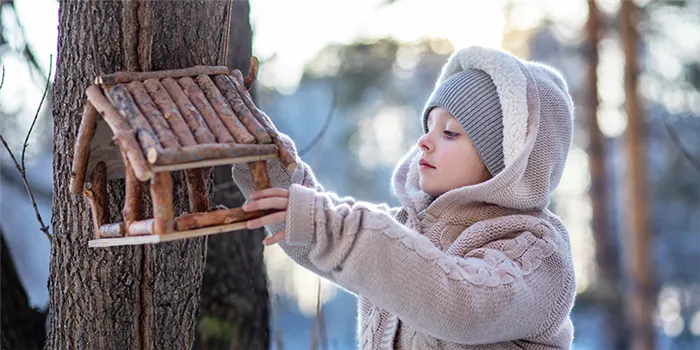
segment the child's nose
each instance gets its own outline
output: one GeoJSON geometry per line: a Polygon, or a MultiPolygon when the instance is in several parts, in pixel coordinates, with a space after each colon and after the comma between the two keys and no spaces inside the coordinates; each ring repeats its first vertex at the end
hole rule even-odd
{"type": "Polygon", "coordinates": [[[432,148],[432,143],[431,143],[429,138],[429,134],[425,134],[419,138],[418,141],[418,145],[420,149],[424,152],[429,152],[432,148]]]}

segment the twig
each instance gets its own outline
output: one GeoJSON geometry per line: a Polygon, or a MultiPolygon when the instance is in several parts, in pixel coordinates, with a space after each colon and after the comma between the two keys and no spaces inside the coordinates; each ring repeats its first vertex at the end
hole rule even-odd
{"type": "MultiPolygon", "coordinates": [[[[29,195],[38,220],[40,224],[40,229],[46,236],[51,241],[51,236],[49,232],[49,228],[45,225],[41,217],[34,195],[28,182],[26,174],[25,157],[26,149],[28,145],[28,141],[39,114],[48,91],[52,69],[52,56],[50,56],[50,60],[49,75],[47,79],[45,89],[40,103],[24,142],[21,157],[21,164],[18,162],[3,136],[0,134],[0,139],[10,156],[21,176],[26,189],[29,195]]],[[[3,73],[2,82],[4,82],[4,66],[3,69],[3,73]]],[[[3,85],[0,82],[0,87],[3,85]]]]}
{"type": "Polygon", "coordinates": [[[333,117],[335,113],[335,110],[337,106],[337,98],[335,88],[332,88],[332,98],[328,114],[325,122],[322,128],[319,133],[309,144],[299,151],[298,155],[300,157],[309,151],[313,147],[318,143],[327,130],[333,117]]]}
{"type": "Polygon", "coordinates": [[[5,71],[5,67],[3,65],[2,68],[2,75],[0,79],[0,90],[4,84],[5,71]]]}
{"type": "Polygon", "coordinates": [[[25,139],[22,150],[21,158],[21,162],[22,168],[26,173],[25,161],[25,157],[26,149],[28,145],[28,141],[34,126],[38,118],[39,114],[44,102],[49,88],[52,71],[52,64],[53,62],[52,55],[50,55],[50,61],[48,77],[46,83],[42,98],[36,112],[31,125],[25,139]]]}
{"type": "Polygon", "coordinates": [[[662,114],[662,119],[665,127],[670,136],[672,141],[675,145],[681,152],[684,156],[696,170],[700,172],[700,161],[697,159],[684,148],[680,139],[678,135],[675,130],[669,123],[666,116],[662,114]]]}

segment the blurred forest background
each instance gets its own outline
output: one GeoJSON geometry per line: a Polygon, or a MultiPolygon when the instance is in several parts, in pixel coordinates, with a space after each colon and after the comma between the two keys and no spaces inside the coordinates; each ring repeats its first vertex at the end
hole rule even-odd
{"type": "MultiPolygon", "coordinates": [[[[505,49],[520,57],[552,65],[563,73],[575,102],[575,135],[564,177],[553,197],[552,210],[563,219],[570,231],[577,275],[578,295],[572,317],[575,328],[574,349],[618,349],[635,348],[700,349],[700,1],[536,1],[528,2],[470,1],[295,1],[251,0],[252,53],[261,60],[255,91],[258,106],[271,116],[279,129],[290,136],[327,190],[369,201],[399,205],[391,193],[390,178],[394,166],[421,134],[419,114],[445,61],[453,51],[471,44],[505,49]]],[[[56,57],[59,3],[54,0],[0,0],[0,63],[4,80],[0,92],[0,132],[16,155],[20,153],[36,112],[38,118],[26,150],[27,177],[45,224],[51,222],[53,131],[51,93],[37,112],[48,79],[50,56],[56,57]]],[[[356,297],[298,267],[275,246],[264,250],[271,307],[268,324],[271,349],[351,349],[355,347],[356,297]]],[[[3,290],[20,287],[39,325],[47,315],[50,242],[41,231],[21,177],[5,149],[0,151],[0,228],[2,232],[3,290]],[[8,278],[8,265],[17,271],[14,280],[8,278]]],[[[227,325],[203,320],[198,328],[204,337],[231,338],[231,330],[227,325]]],[[[218,186],[217,191],[235,191],[227,186],[218,186]]]]}

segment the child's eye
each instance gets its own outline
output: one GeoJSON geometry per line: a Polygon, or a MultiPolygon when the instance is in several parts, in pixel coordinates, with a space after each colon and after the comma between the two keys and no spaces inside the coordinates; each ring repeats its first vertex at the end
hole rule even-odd
{"type": "Polygon", "coordinates": [[[453,138],[459,135],[458,133],[452,132],[448,130],[445,130],[443,133],[446,137],[451,138],[453,138]]]}

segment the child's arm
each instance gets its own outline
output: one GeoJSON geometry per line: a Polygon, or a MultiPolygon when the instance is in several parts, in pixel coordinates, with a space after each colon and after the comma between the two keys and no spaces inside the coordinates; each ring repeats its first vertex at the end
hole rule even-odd
{"type": "MultiPolygon", "coordinates": [[[[294,143],[287,135],[279,133],[279,138],[293,157],[297,163],[297,167],[295,171],[291,173],[283,166],[282,162],[277,159],[268,160],[268,172],[270,179],[271,187],[283,188],[285,189],[289,188],[291,184],[295,184],[314,189],[318,191],[323,191],[323,187],[319,184],[309,166],[300,159],[297,155],[297,151],[294,143]]],[[[281,247],[294,261],[322,277],[333,281],[333,277],[326,272],[320,270],[308,260],[308,247],[304,246],[289,246],[283,242],[279,242],[281,247]]],[[[249,167],[245,164],[234,164],[233,169],[233,178],[246,200],[250,199],[251,193],[255,190],[254,185],[249,167]]],[[[333,195],[330,200],[335,204],[355,205],[355,200],[351,197],[340,198],[333,195]]],[[[390,208],[386,205],[382,205],[377,208],[386,212],[393,216],[397,213],[400,208],[390,208]]],[[[281,231],[285,225],[267,225],[268,230],[273,235],[281,231]]],[[[270,127],[275,127],[270,123],[268,123],[270,127]]]]}
{"type": "Polygon", "coordinates": [[[568,305],[566,298],[573,297],[573,292],[562,287],[573,284],[573,276],[566,273],[567,260],[560,254],[553,254],[558,238],[550,231],[533,233],[516,231],[511,239],[498,241],[498,246],[486,247],[456,256],[441,251],[424,236],[396,222],[392,217],[368,204],[335,203],[327,194],[296,185],[290,187],[286,226],[287,244],[297,246],[315,268],[346,289],[363,295],[376,305],[398,315],[408,325],[440,339],[467,344],[480,344],[518,339],[541,332],[549,325],[547,320],[557,319],[559,307],[568,305]]]}

